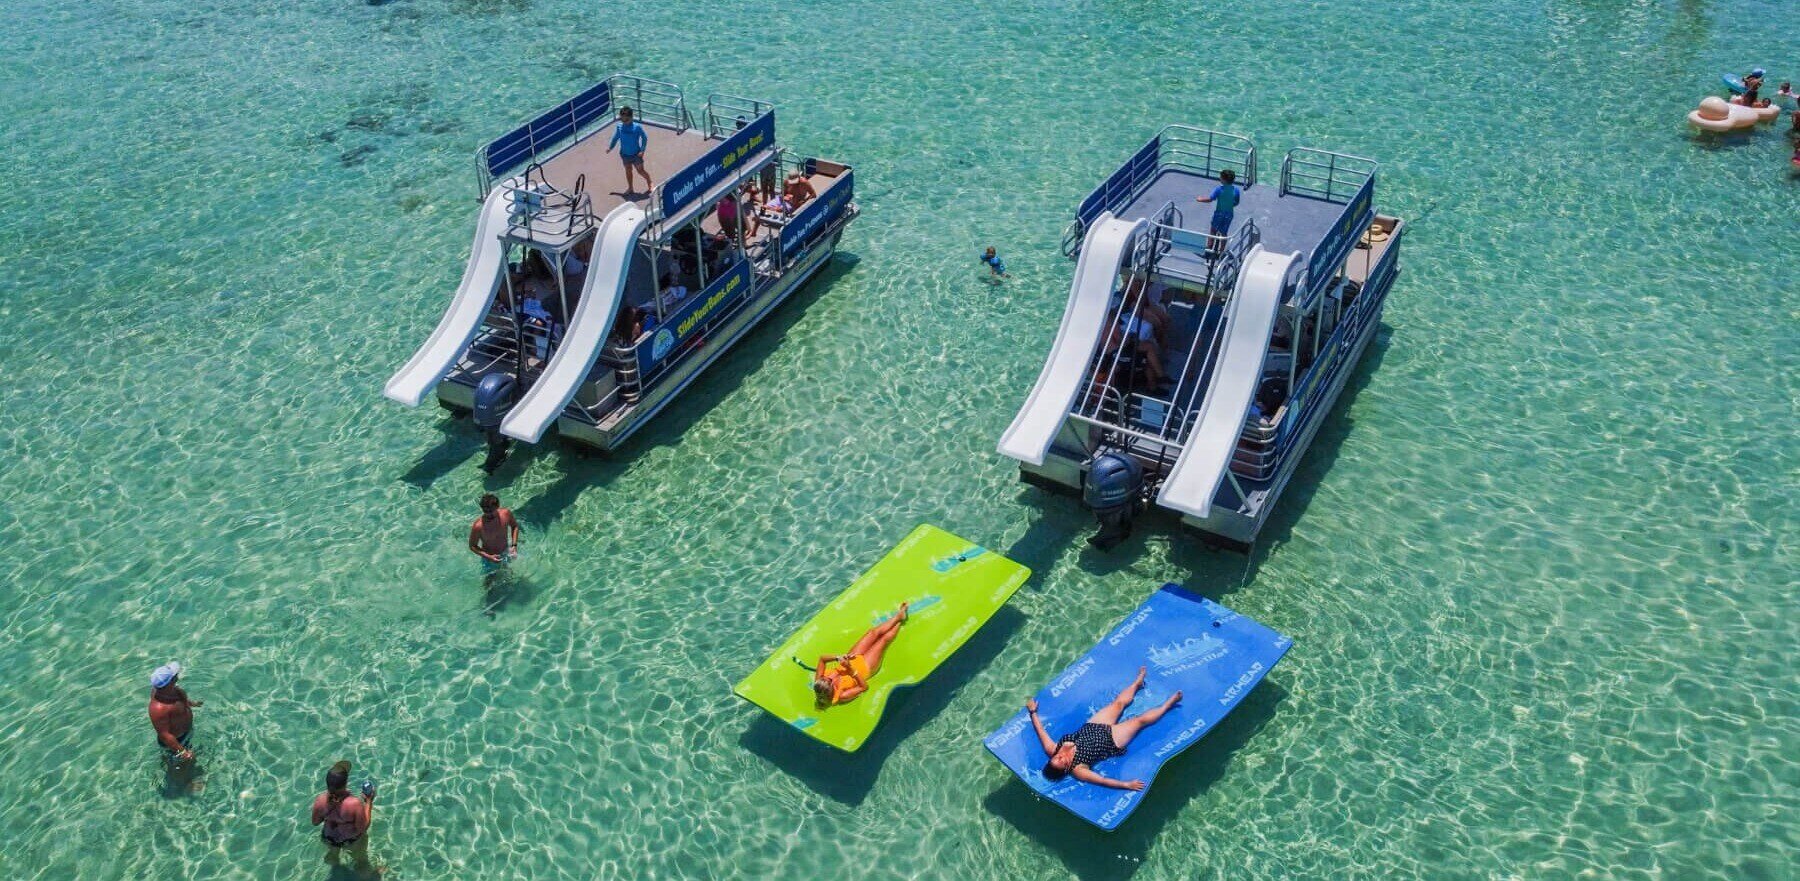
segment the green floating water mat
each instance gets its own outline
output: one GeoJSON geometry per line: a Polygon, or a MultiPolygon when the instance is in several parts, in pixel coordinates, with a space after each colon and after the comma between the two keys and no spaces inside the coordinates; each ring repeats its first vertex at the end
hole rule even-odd
{"type": "Polygon", "coordinates": [[[733,691],[816,739],[846,751],[857,751],[876,729],[892,691],[919,683],[960,647],[1002,607],[1031,574],[1028,568],[933,526],[921,525],[785,642],[733,691]],[[863,634],[889,619],[902,601],[910,602],[909,615],[868,684],[868,690],[848,702],[822,709],[815,703],[810,667],[822,656],[847,653],[863,634]]]}

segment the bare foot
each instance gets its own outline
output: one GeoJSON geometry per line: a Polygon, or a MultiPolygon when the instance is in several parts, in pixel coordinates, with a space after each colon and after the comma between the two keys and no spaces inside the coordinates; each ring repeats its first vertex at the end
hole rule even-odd
{"type": "Polygon", "coordinates": [[[1169,697],[1165,703],[1165,707],[1173,707],[1179,704],[1182,698],[1182,691],[1177,691],[1169,697]]]}
{"type": "Polygon", "coordinates": [[[1146,681],[1147,667],[1140,666],[1135,680],[1136,684],[1141,686],[1146,681]]]}
{"type": "Polygon", "coordinates": [[[909,601],[903,601],[900,605],[898,611],[898,617],[901,622],[905,623],[908,617],[908,613],[909,601]]]}

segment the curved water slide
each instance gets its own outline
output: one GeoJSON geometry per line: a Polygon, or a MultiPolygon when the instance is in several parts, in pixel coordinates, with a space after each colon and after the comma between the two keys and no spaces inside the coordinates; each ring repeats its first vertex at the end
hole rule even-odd
{"type": "Polygon", "coordinates": [[[407,406],[417,407],[462,355],[480,328],[501,285],[504,262],[504,247],[500,236],[508,222],[509,204],[505,188],[497,187],[487,195],[480,212],[473,245],[462,279],[449,306],[428,339],[384,386],[383,396],[407,406]]]}
{"type": "Polygon", "coordinates": [[[1123,220],[1106,211],[1091,223],[1084,238],[1062,321],[1048,358],[1026,402],[1000,440],[998,452],[1022,462],[1041,466],[1059,429],[1073,407],[1088,366],[1099,343],[1120,268],[1129,256],[1130,246],[1138,232],[1149,225],[1147,220],[1123,220]]]}
{"type": "Polygon", "coordinates": [[[576,310],[560,343],[541,376],[504,419],[500,428],[503,435],[536,443],[574,397],[587,376],[607,339],[626,287],[637,239],[649,222],[648,214],[630,202],[613,209],[602,221],[576,310]]]}
{"type": "Polygon", "coordinates": [[[1197,423],[1157,496],[1158,505],[1202,518],[1209,516],[1213,498],[1231,463],[1251,403],[1259,385],[1276,317],[1291,274],[1299,270],[1300,253],[1280,254],[1255,245],[1246,257],[1227,311],[1223,342],[1197,423]]]}

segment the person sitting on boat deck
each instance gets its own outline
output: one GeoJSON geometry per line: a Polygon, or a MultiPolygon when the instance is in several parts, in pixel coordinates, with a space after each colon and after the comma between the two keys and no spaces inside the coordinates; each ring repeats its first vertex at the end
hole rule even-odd
{"type": "Polygon", "coordinates": [[[1160,705],[1128,720],[1119,720],[1145,682],[1146,668],[1140,667],[1137,677],[1110,703],[1095,713],[1073,733],[1063,736],[1060,741],[1052,739],[1038,716],[1038,706],[1035,699],[1027,699],[1025,707],[1043,749],[1049,757],[1042,770],[1045,778],[1053,782],[1071,775],[1082,782],[1124,790],[1142,791],[1146,785],[1143,780],[1117,780],[1095,772],[1094,766],[1107,759],[1125,755],[1128,745],[1146,727],[1158,721],[1181,700],[1182,693],[1178,690],[1160,705]]]}
{"type": "Polygon", "coordinates": [[[644,332],[643,311],[636,305],[628,303],[619,307],[610,336],[615,345],[624,349],[630,349],[644,332]]]}
{"type": "Polygon", "coordinates": [[[1169,379],[1162,361],[1163,349],[1157,340],[1154,325],[1142,315],[1134,316],[1121,313],[1118,324],[1128,338],[1134,341],[1135,351],[1144,357],[1144,364],[1147,376],[1153,387],[1160,387],[1169,379]]]}
{"type": "Polygon", "coordinates": [[[788,175],[785,181],[782,196],[789,206],[787,210],[791,213],[797,211],[808,202],[818,197],[815,190],[805,175],[798,171],[794,171],[788,175]]]}
{"type": "Polygon", "coordinates": [[[908,603],[902,602],[893,617],[866,632],[846,654],[831,656],[821,656],[815,669],[812,684],[817,704],[821,709],[848,702],[867,690],[870,679],[879,672],[884,654],[897,636],[901,625],[907,620],[908,603]]]}
{"type": "Polygon", "coordinates": [[[1123,292],[1123,310],[1130,311],[1135,307],[1140,317],[1148,321],[1153,329],[1155,340],[1159,347],[1166,347],[1169,328],[1173,318],[1158,297],[1149,293],[1147,278],[1143,275],[1133,274],[1127,282],[1123,292]]]}
{"type": "Polygon", "coordinates": [[[1008,274],[1002,260],[998,257],[996,248],[989,246],[981,257],[981,262],[989,268],[993,278],[1007,278],[1008,274]]]}
{"type": "Polygon", "coordinates": [[[569,286],[579,289],[581,277],[585,275],[587,268],[587,262],[577,254],[581,246],[563,253],[561,260],[562,273],[569,286]]]}
{"type": "Polygon", "coordinates": [[[634,171],[643,176],[646,194],[654,187],[645,164],[644,157],[648,139],[647,133],[639,123],[635,122],[632,108],[628,106],[621,108],[618,114],[618,121],[606,151],[609,153],[618,146],[627,181],[625,195],[631,195],[637,192],[634,188],[634,171]]]}
{"type": "Polygon", "coordinates": [[[1208,247],[1211,252],[1222,252],[1232,223],[1235,209],[1241,201],[1242,190],[1235,185],[1235,172],[1227,168],[1219,173],[1220,184],[1207,196],[1197,197],[1196,202],[1215,204],[1209,231],[1213,238],[1209,240],[1208,247]]]}
{"type": "Polygon", "coordinates": [[[674,272],[665,272],[659,285],[660,290],[659,299],[663,312],[667,315],[680,305],[689,295],[689,289],[682,284],[674,272]]]}

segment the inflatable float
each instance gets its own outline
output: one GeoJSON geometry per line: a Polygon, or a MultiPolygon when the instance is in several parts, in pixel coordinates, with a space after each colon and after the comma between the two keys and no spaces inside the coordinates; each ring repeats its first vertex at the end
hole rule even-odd
{"type": "Polygon", "coordinates": [[[1736,96],[1729,100],[1733,107],[1749,111],[1757,115],[1757,121],[1762,122],[1771,121],[1777,118],[1781,111],[1772,101],[1754,107],[1744,104],[1741,96],[1736,96]]]}
{"type": "Polygon", "coordinates": [[[1035,695],[1042,724],[1053,738],[1073,733],[1100,708],[1107,706],[1143,667],[1146,679],[1123,718],[1135,717],[1181,690],[1182,698],[1158,722],[1142,729],[1123,755],[1104,760],[1091,770],[1117,780],[1145,780],[1144,790],[1121,790],[1084,782],[1069,775],[1053,781],[1042,772],[1047,757],[1028,712],[1020,711],[985,738],[986,749],[1040,798],[1054,803],[1103,830],[1112,831],[1143,803],[1161,767],[1209,733],[1259,684],[1293,644],[1289,638],[1252,619],[1170,583],[1157,591],[1086,653],[1035,695]]]}
{"type": "Polygon", "coordinates": [[[1752,127],[1764,119],[1756,109],[1728,103],[1725,99],[1715,96],[1709,96],[1701,101],[1699,107],[1688,114],[1688,122],[1704,131],[1719,133],[1752,127]]]}
{"type": "Polygon", "coordinates": [[[1734,94],[1742,95],[1748,88],[1741,77],[1733,74],[1724,74],[1721,79],[1725,86],[1734,94]]]}
{"type": "Polygon", "coordinates": [[[923,524],[806,623],[733,689],[735,693],[815,739],[849,753],[858,750],[875,731],[891,694],[900,687],[918,685],[999,611],[1030,575],[1029,568],[948,532],[923,524]],[[867,685],[868,691],[849,702],[821,708],[816,704],[811,686],[814,672],[805,666],[824,655],[847,651],[873,626],[884,623],[902,601],[911,603],[908,618],[867,685]]]}

